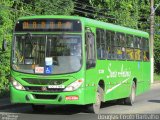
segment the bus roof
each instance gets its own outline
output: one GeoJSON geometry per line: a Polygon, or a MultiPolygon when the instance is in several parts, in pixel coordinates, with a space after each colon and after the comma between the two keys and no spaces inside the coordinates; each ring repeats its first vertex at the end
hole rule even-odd
{"type": "Polygon", "coordinates": [[[30,16],[20,17],[18,20],[34,19],[43,19],[47,18],[49,19],[54,18],[69,19],[78,19],[84,23],[86,25],[90,26],[104,29],[108,30],[122,33],[126,34],[135,35],[141,37],[149,38],[149,34],[146,32],[130,28],[126,27],[125,27],[118,25],[113,24],[99,21],[88,18],[76,16],[71,16],[55,15],[41,15],[39,16],[30,16]]]}

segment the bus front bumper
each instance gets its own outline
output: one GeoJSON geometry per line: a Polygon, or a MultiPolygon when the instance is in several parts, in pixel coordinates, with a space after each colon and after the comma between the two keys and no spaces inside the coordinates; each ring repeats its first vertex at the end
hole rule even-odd
{"type": "Polygon", "coordinates": [[[84,88],[79,88],[78,90],[70,92],[56,92],[52,93],[42,92],[35,92],[23,91],[15,89],[11,84],[10,87],[10,91],[11,103],[20,103],[37,104],[43,105],[52,104],[63,104],[61,105],[70,104],[78,105],[82,105],[86,104],[84,102],[84,90],[85,92],[84,88]]]}

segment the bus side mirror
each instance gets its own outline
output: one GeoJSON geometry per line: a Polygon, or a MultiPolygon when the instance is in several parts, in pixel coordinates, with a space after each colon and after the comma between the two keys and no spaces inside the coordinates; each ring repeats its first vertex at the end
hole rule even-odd
{"type": "Polygon", "coordinates": [[[6,51],[7,47],[7,42],[4,38],[2,45],[2,50],[3,52],[6,51]]]}

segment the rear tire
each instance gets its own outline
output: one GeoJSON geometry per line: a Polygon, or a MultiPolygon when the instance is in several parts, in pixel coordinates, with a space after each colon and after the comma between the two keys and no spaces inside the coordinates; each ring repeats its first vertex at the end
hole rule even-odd
{"type": "Polygon", "coordinates": [[[124,99],[124,104],[127,105],[133,105],[135,100],[136,94],[136,86],[134,81],[132,84],[130,96],[124,99]]]}
{"type": "Polygon", "coordinates": [[[45,105],[36,105],[32,104],[32,107],[33,111],[38,112],[43,112],[45,108],[45,105]]]}
{"type": "Polygon", "coordinates": [[[102,99],[103,93],[103,89],[99,86],[97,91],[96,94],[96,102],[93,104],[91,104],[87,106],[89,111],[89,112],[97,114],[99,113],[102,99]]]}

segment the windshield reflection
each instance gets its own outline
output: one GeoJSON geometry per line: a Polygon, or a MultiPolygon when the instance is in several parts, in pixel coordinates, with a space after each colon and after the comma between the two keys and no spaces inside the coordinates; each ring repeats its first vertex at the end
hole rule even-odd
{"type": "Polygon", "coordinates": [[[46,35],[32,35],[32,37],[26,38],[25,35],[17,35],[15,38],[14,42],[12,58],[12,66],[14,70],[27,73],[44,74],[60,74],[76,72],[76,71],[80,70],[81,66],[82,53],[81,51],[82,45],[81,36],[79,35],[46,35]]]}

